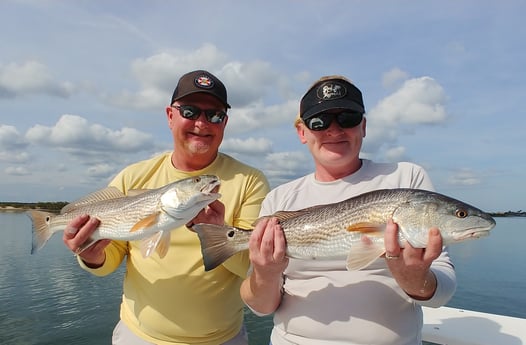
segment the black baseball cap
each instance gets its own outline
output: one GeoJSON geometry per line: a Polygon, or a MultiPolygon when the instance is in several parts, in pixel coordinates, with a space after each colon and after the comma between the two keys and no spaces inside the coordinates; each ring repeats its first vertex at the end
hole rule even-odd
{"type": "Polygon", "coordinates": [[[172,96],[171,104],[180,99],[191,94],[198,93],[207,93],[214,96],[223,103],[226,108],[231,108],[227,101],[227,92],[223,83],[210,72],[203,70],[197,70],[185,74],[180,78],[172,96]]]}
{"type": "Polygon", "coordinates": [[[365,113],[364,105],[361,91],[348,80],[344,77],[338,76],[327,76],[319,79],[306,93],[301,100],[300,105],[300,117],[304,120],[311,118],[315,115],[329,110],[336,109],[348,110],[365,113]]]}

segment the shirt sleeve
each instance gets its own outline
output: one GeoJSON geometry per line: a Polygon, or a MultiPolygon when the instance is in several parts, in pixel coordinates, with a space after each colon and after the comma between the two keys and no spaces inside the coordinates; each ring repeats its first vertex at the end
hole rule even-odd
{"type": "MultiPolygon", "coordinates": [[[[267,180],[260,171],[249,176],[248,179],[247,187],[239,205],[237,205],[238,210],[235,214],[233,221],[233,226],[244,229],[252,229],[254,225],[253,225],[259,215],[262,202],[269,191],[269,185],[267,180]]],[[[235,255],[229,259],[223,264],[225,268],[244,279],[247,277],[248,272],[248,268],[250,264],[248,251],[244,251],[235,255]]]]}
{"type": "Polygon", "coordinates": [[[415,300],[416,303],[423,306],[437,308],[442,306],[448,303],[455,293],[457,284],[456,281],[456,274],[454,268],[454,266],[451,261],[446,246],[440,255],[432,264],[430,269],[434,274],[436,278],[437,284],[436,290],[433,296],[428,300],[415,300]]]}

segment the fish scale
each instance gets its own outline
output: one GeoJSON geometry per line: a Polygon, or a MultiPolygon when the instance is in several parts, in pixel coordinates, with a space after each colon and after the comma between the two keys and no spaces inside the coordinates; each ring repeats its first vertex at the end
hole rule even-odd
{"type": "MultiPolygon", "coordinates": [[[[362,194],[337,203],[315,206],[296,211],[279,211],[269,217],[277,217],[286,237],[287,249],[287,256],[299,259],[324,259],[347,258],[347,269],[359,269],[365,267],[385,253],[384,243],[384,233],[386,224],[390,218],[398,225],[400,246],[404,246],[406,241],[416,248],[425,248],[430,227],[437,227],[441,234],[444,245],[486,236],[495,225],[494,219],[488,214],[475,207],[450,197],[434,192],[416,189],[397,188],[377,190],[362,194]]],[[[199,234],[205,269],[210,270],[216,267],[237,252],[248,249],[248,242],[251,231],[232,227],[207,224],[197,224],[192,228],[199,234]]]]}

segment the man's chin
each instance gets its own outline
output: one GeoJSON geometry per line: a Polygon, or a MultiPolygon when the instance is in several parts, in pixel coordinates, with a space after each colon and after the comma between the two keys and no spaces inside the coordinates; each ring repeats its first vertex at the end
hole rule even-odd
{"type": "Polygon", "coordinates": [[[210,151],[211,149],[211,145],[202,143],[192,142],[194,143],[190,143],[187,147],[189,151],[195,154],[204,154],[210,151]]]}

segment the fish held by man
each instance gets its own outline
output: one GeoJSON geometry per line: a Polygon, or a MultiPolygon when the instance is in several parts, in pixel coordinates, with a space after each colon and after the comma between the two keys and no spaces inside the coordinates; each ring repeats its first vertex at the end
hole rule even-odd
{"type": "Polygon", "coordinates": [[[220,185],[219,177],[212,175],[200,175],[179,180],[156,189],[130,190],[127,196],[115,187],[109,187],[95,192],[65,206],[59,214],[33,210],[27,213],[32,220],[33,240],[31,254],[38,252],[55,232],[64,230],[69,222],[78,215],[88,214],[100,220],[100,225],[88,241],[77,250],[77,255],[100,239],[107,239],[128,241],[141,240],[140,248],[143,256],[148,257],[156,250],[160,257],[164,257],[169,246],[170,236],[170,231],[186,224],[192,219],[206,206],[221,196],[217,191],[220,185]]]}
{"type": "MultiPolygon", "coordinates": [[[[348,271],[365,268],[379,257],[385,254],[384,239],[385,226],[390,218],[398,225],[400,246],[407,242],[416,248],[424,248],[427,243],[429,228],[438,227],[445,245],[487,236],[496,223],[489,214],[473,206],[439,193],[424,190],[400,188],[377,190],[362,194],[337,203],[316,206],[296,211],[281,211],[269,217],[277,217],[284,232],[287,245],[287,256],[299,259],[313,259],[317,260],[346,258],[348,271]]],[[[248,249],[248,243],[251,231],[233,227],[208,224],[195,224],[192,229],[197,232],[200,239],[204,265],[207,271],[215,268],[237,252],[248,249]]]]}

